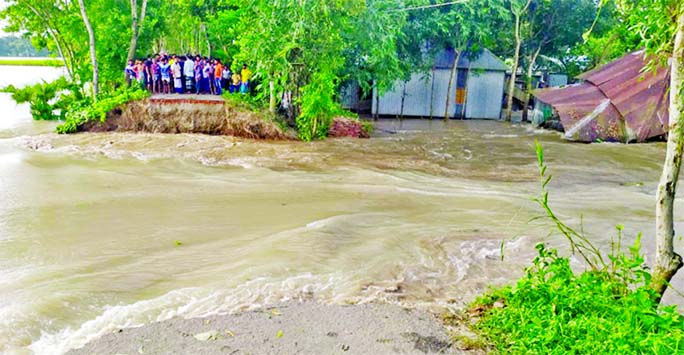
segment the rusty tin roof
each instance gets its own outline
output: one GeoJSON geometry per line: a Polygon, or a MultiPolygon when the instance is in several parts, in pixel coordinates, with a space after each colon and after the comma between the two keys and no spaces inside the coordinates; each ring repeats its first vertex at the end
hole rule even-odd
{"type": "Polygon", "coordinates": [[[667,69],[660,68],[654,72],[644,72],[645,63],[643,51],[638,51],[624,56],[606,65],[578,76],[585,82],[564,87],[538,90],[533,93],[539,100],[552,106],[558,112],[565,131],[566,138],[587,142],[593,142],[597,140],[629,142],[640,142],[667,133],[668,113],[668,89],[669,73],[667,69]]]}

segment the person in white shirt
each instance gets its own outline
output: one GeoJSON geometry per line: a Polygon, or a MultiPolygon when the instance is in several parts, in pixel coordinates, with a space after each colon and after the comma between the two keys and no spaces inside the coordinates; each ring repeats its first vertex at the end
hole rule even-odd
{"type": "Polygon", "coordinates": [[[174,80],[174,91],[179,94],[182,94],[183,90],[183,86],[181,76],[182,78],[182,74],[181,67],[179,61],[175,61],[172,67],[173,76],[174,80]]]}
{"type": "Polygon", "coordinates": [[[195,83],[194,76],[195,78],[194,69],[195,64],[191,57],[188,57],[184,63],[183,72],[186,80],[185,85],[185,92],[192,92],[195,87],[195,83]]]}

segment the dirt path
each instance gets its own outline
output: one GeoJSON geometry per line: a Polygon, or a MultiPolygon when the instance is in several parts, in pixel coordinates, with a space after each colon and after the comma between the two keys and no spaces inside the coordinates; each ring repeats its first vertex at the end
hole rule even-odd
{"type": "Polygon", "coordinates": [[[450,340],[440,320],[428,313],[384,304],[373,304],[346,306],[290,302],[273,307],[231,315],[192,319],[187,320],[178,318],[133,329],[124,329],[92,341],[83,348],[67,353],[72,355],[83,354],[286,354],[461,354],[458,350],[452,348],[450,340]]]}

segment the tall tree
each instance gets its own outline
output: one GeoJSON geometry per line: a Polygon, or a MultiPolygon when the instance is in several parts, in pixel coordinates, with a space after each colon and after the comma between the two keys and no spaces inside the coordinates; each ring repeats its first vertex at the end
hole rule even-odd
{"type": "Polygon", "coordinates": [[[522,34],[523,28],[526,24],[525,18],[533,0],[509,0],[509,4],[510,12],[513,18],[514,26],[514,38],[515,42],[513,62],[511,69],[511,75],[507,91],[507,102],[505,114],[505,120],[510,121],[512,117],[513,96],[515,91],[515,82],[520,60],[520,52],[523,39],[522,34]]]}
{"type": "Polygon", "coordinates": [[[675,234],[673,214],[675,194],[682,163],[682,156],[684,148],[684,4],[678,1],[672,1],[667,9],[670,15],[664,18],[662,23],[648,24],[652,26],[667,26],[674,29],[674,41],[671,48],[670,85],[669,130],[666,157],[660,182],[657,189],[656,206],[656,234],[657,242],[656,261],[653,273],[653,288],[659,295],[663,294],[673,276],[683,265],[681,256],[674,251],[673,239],[675,234]]]}
{"type": "Polygon", "coordinates": [[[77,7],[73,3],[51,0],[12,0],[6,2],[7,6],[0,12],[0,16],[8,23],[4,32],[20,32],[30,37],[32,44],[39,49],[47,49],[53,52],[57,52],[63,60],[68,77],[74,80],[79,80],[81,74],[80,69],[81,65],[88,60],[81,56],[87,53],[87,47],[82,44],[85,40],[81,31],[76,31],[75,28],[81,28],[79,24],[82,20],[77,7]]]}
{"type": "Polygon", "coordinates": [[[99,76],[98,63],[96,51],[96,41],[94,32],[88,16],[86,7],[83,0],[78,0],[80,11],[86,28],[88,33],[89,39],[89,46],[92,69],[92,86],[93,100],[97,101],[98,92],[99,84],[99,76]]]}
{"type": "Polygon", "coordinates": [[[647,67],[650,71],[669,65],[670,73],[669,102],[669,128],[665,161],[656,195],[656,238],[657,250],[650,285],[660,301],[670,281],[683,265],[682,258],[674,249],[674,204],[684,149],[684,4],[679,0],[664,0],[645,3],[631,0],[615,0],[623,18],[623,26],[639,34],[638,45],[645,49],[645,56],[649,63],[647,67]]]}
{"type": "MultiPolygon", "coordinates": [[[[458,64],[465,54],[472,60],[476,59],[482,48],[486,47],[493,39],[492,24],[505,18],[502,0],[472,0],[466,2],[450,5],[446,14],[446,22],[439,27],[444,31],[441,35],[447,46],[452,47],[456,51],[451,71],[450,79],[448,83],[446,104],[444,116],[445,120],[449,118],[451,101],[455,101],[451,94],[451,90],[459,81],[458,64]]],[[[462,111],[456,115],[463,115],[462,111]]],[[[462,108],[466,105],[461,104],[462,108]]]]}
{"type": "Polygon", "coordinates": [[[130,0],[131,12],[131,29],[132,33],[128,51],[127,60],[132,60],[135,56],[139,36],[144,23],[147,7],[148,0],[143,0],[140,10],[138,10],[137,0],[130,0]]]}
{"type": "Polygon", "coordinates": [[[676,29],[671,65],[670,82],[669,130],[667,146],[666,159],[663,168],[663,172],[658,187],[656,201],[656,235],[657,241],[656,262],[653,274],[653,287],[660,296],[664,293],[670,281],[677,271],[683,266],[682,257],[674,251],[673,239],[675,234],[673,212],[676,189],[682,164],[682,157],[684,145],[684,11],[680,8],[677,16],[676,29]]]}
{"type": "Polygon", "coordinates": [[[592,0],[537,0],[534,4],[534,8],[530,8],[528,15],[529,24],[526,28],[523,48],[527,53],[525,62],[527,69],[525,77],[526,90],[524,100],[522,120],[527,122],[528,116],[528,105],[533,87],[533,74],[536,67],[538,58],[542,55],[555,58],[559,57],[563,58],[574,46],[582,41],[582,36],[589,28],[596,15],[597,7],[592,0]]]}

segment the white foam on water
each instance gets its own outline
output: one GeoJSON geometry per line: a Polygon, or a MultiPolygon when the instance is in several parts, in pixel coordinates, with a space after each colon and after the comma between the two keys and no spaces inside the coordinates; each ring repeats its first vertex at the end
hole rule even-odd
{"type": "Polygon", "coordinates": [[[352,219],[356,215],[352,214],[345,214],[343,215],[338,215],[313,221],[307,224],[306,223],[306,228],[311,229],[319,229],[333,224],[339,222],[352,219]]]}
{"type": "Polygon", "coordinates": [[[486,139],[501,138],[517,138],[520,136],[516,134],[485,134],[481,136],[486,139]]]}
{"type": "Polygon", "coordinates": [[[107,306],[99,316],[82,324],[77,329],[67,328],[55,333],[42,332],[41,337],[27,348],[37,354],[58,355],[83,346],[90,341],[108,333],[124,328],[138,327],[149,323],[162,321],[177,317],[189,318],[204,317],[216,314],[227,314],[260,308],[265,305],[297,299],[312,299],[316,294],[337,295],[323,299],[334,302],[346,296],[332,289],[345,289],[349,286],[340,275],[330,275],[316,276],[309,273],[302,273],[279,281],[263,277],[251,280],[236,287],[219,290],[211,290],[203,288],[186,288],[172,291],[158,297],[125,305],[107,306]]]}
{"type": "Polygon", "coordinates": [[[498,196],[513,197],[517,195],[514,193],[505,193],[501,191],[493,189],[492,190],[486,189],[480,187],[463,185],[463,190],[453,191],[455,192],[438,191],[414,188],[404,187],[395,187],[396,191],[421,195],[432,196],[457,197],[461,197],[469,195],[479,195],[498,196]]]}
{"type": "MultiPolygon", "coordinates": [[[[412,307],[447,307],[454,296],[460,299],[467,297],[461,284],[467,277],[473,265],[482,265],[487,259],[500,258],[500,240],[458,241],[446,237],[429,243],[415,251],[417,259],[409,263],[400,262],[390,267],[395,271],[383,276],[381,281],[376,277],[371,277],[372,283],[362,287],[364,280],[369,280],[364,270],[359,270],[357,274],[353,272],[339,272],[317,275],[308,272],[295,274],[283,279],[275,279],[271,277],[261,277],[250,280],[235,287],[221,286],[213,288],[185,288],[171,291],[158,297],[125,305],[115,305],[104,307],[101,314],[75,328],[67,328],[57,332],[42,332],[41,337],[30,345],[29,349],[37,354],[58,355],[82,346],[103,335],[123,328],[138,327],[149,323],[163,321],[175,317],[192,318],[257,309],[267,305],[292,300],[314,300],[325,303],[362,303],[381,301],[412,307]],[[431,294],[427,297],[402,297],[403,287],[414,290],[421,294],[431,294]]],[[[337,216],[312,222],[314,228],[321,228],[344,216],[337,216]]],[[[523,240],[506,241],[507,248],[516,249],[523,240]]]]}

